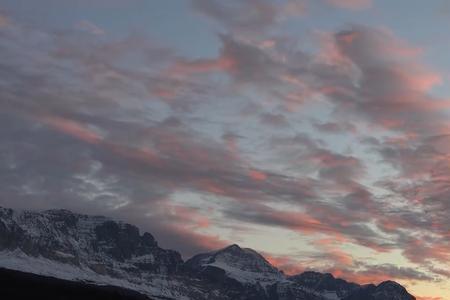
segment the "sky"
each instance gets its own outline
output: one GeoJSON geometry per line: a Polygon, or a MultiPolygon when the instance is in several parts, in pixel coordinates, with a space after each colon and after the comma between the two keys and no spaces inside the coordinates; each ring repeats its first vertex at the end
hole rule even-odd
{"type": "Polygon", "coordinates": [[[442,0],[241,0],[71,0],[0,0],[0,206],[24,209],[66,208],[81,213],[104,215],[128,221],[153,234],[163,247],[180,250],[184,258],[234,243],[257,250],[284,272],[291,274],[313,269],[360,283],[379,282],[388,279],[397,280],[421,300],[450,300],[450,87],[449,1],[442,0]]]}

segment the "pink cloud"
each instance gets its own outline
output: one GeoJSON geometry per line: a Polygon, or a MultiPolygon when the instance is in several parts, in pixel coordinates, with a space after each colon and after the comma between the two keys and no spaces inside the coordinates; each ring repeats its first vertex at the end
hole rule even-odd
{"type": "Polygon", "coordinates": [[[2,28],[8,26],[11,22],[11,21],[8,16],[4,15],[0,13],[0,28],[2,28]]]}
{"type": "Polygon", "coordinates": [[[253,179],[259,181],[263,181],[267,179],[267,175],[263,172],[256,170],[250,170],[249,172],[249,176],[253,179]]]}
{"type": "Polygon", "coordinates": [[[225,72],[232,71],[236,64],[236,61],[231,57],[227,57],[224,53],[222,56],[216,59],[202,59],[191,61],[180,61],[173,66],[167,71],[169,75],[176,76],[186,76],[191,74],[200,73],[205,73],[209,72],[220,71],[225,72]]]}
{"type": "Polygon", "coordinates": [[[72,136],[89,143],[94,144],[98,144],[103,140],[102,136],[97,133],[84,124],[76,121],[56,116],[49,115],[37,119],[41,122],[48,125],[56,130],[60,131],[72,136]]]}
{"type": "Polygon", "coordinates": [[[267,253],[263,253],[264,256],[268,262],[284,272],[286,274],[290,275],[294,275],[299,274],[305,271],[305,270],[304,266],[290,256],[286,255],[275,255],[267,253]]]}
{"type": "Polygon", "coordinates": [[[339,102],[338,105],[347,110],[352,110],[369,122],[387,129],[417,134],[427,132],[434,132],[439,129],[440,124],[429,120],[435,120],[439,110],[448,105],[448,101],[434,98],[428,94],[433,87],[442,82],[441,75],[431,70],[421,63],[419,58],[421,50],[408,44],[395,36],[390,31],[383,29],[375,30],[364,27],[357,27],[351,30],[341,32],[335,35],[337,50],[342,59],[334,61],[337,65],[345,62],[342,68],[348,69],[349,61],[358,71],[360,75],[355,75],[359,82],[359,87],[345,94],[340,90],[335,90],[329,97],[339,102]]]}

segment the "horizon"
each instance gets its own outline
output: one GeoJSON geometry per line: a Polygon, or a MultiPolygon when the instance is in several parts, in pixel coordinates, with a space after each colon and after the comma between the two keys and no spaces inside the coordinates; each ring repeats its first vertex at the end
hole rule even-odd
{"type": "Polygon", "coordinates": [[[420,300],[450,300],[450,87],[450,47],[448,29],[450,25],[450,3],[444,0],[421,1],[357,0],[179,0],[95,0],[59,1],[0,0],[0,179],[0,206],[28,210],[67,209],[81,214],[102,215],[138,226],[142,231],[151,233],[163,248],[178,250],[184,258],[235,243],[260,252],[272,265],[291,274],[307,268],[358,283],[397,281],[420,300]]]}

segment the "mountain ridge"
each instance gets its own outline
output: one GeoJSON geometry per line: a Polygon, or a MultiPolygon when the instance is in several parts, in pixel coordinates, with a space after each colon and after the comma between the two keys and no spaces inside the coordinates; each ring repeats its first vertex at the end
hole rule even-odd
{"type": "Polygon", "coordinates": [[[400,284],[390,281],[383,282],[378,285],[360,285],[335,278],[330,274],[309,271],[291,276],[286,275],[268,262],[262,255],[250,248],[241,248],[237,243],[215,251],[198,254],[185,261],[177,251],[160,248],[152,234],[145,232],[141,234],[136,226],[102,216],[90,216],[76,213],[66,210],[50,210],[39,212],[14,210],[0,207],[0,267],[79,282],[87,281],[102,285],[118,286],[139,292],[155,299],[173,299],[200,300],[204,299],[281,300],[293,299],[302,300],[364,300],[368,299],[381,300],[415,300],[400,284]]]}

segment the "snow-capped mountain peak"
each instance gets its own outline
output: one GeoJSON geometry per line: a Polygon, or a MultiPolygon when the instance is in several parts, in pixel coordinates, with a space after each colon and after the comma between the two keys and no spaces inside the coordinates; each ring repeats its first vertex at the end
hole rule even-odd
{"type": "Polygon", "coordinates": [[[249,248],[241,248],[236,243],[223,249],[216,251],[213,256],[215,263],[224,263],[231,266],[242,269],[244,271],[266,273],[270,273],[277,274],[280,272],[276,268],[269,263],[264,257],[254,250],[249,248]]]}
{"type": "Polygon", "coordinates": [[[273,266],[261,255],[257,252],[249,248],[242,248],[236,244],[234,244],[219,250],[207,253],[200,254],[193,257],[186,262],[186,265],[190,268],[198,272],[209,271],[213,268],[221,269],[225,272],[227,276],[245,284],[253,284],[258,283],[262,285],[266,285],[284,279],[283,275],[278,269],[273,266]]]}

